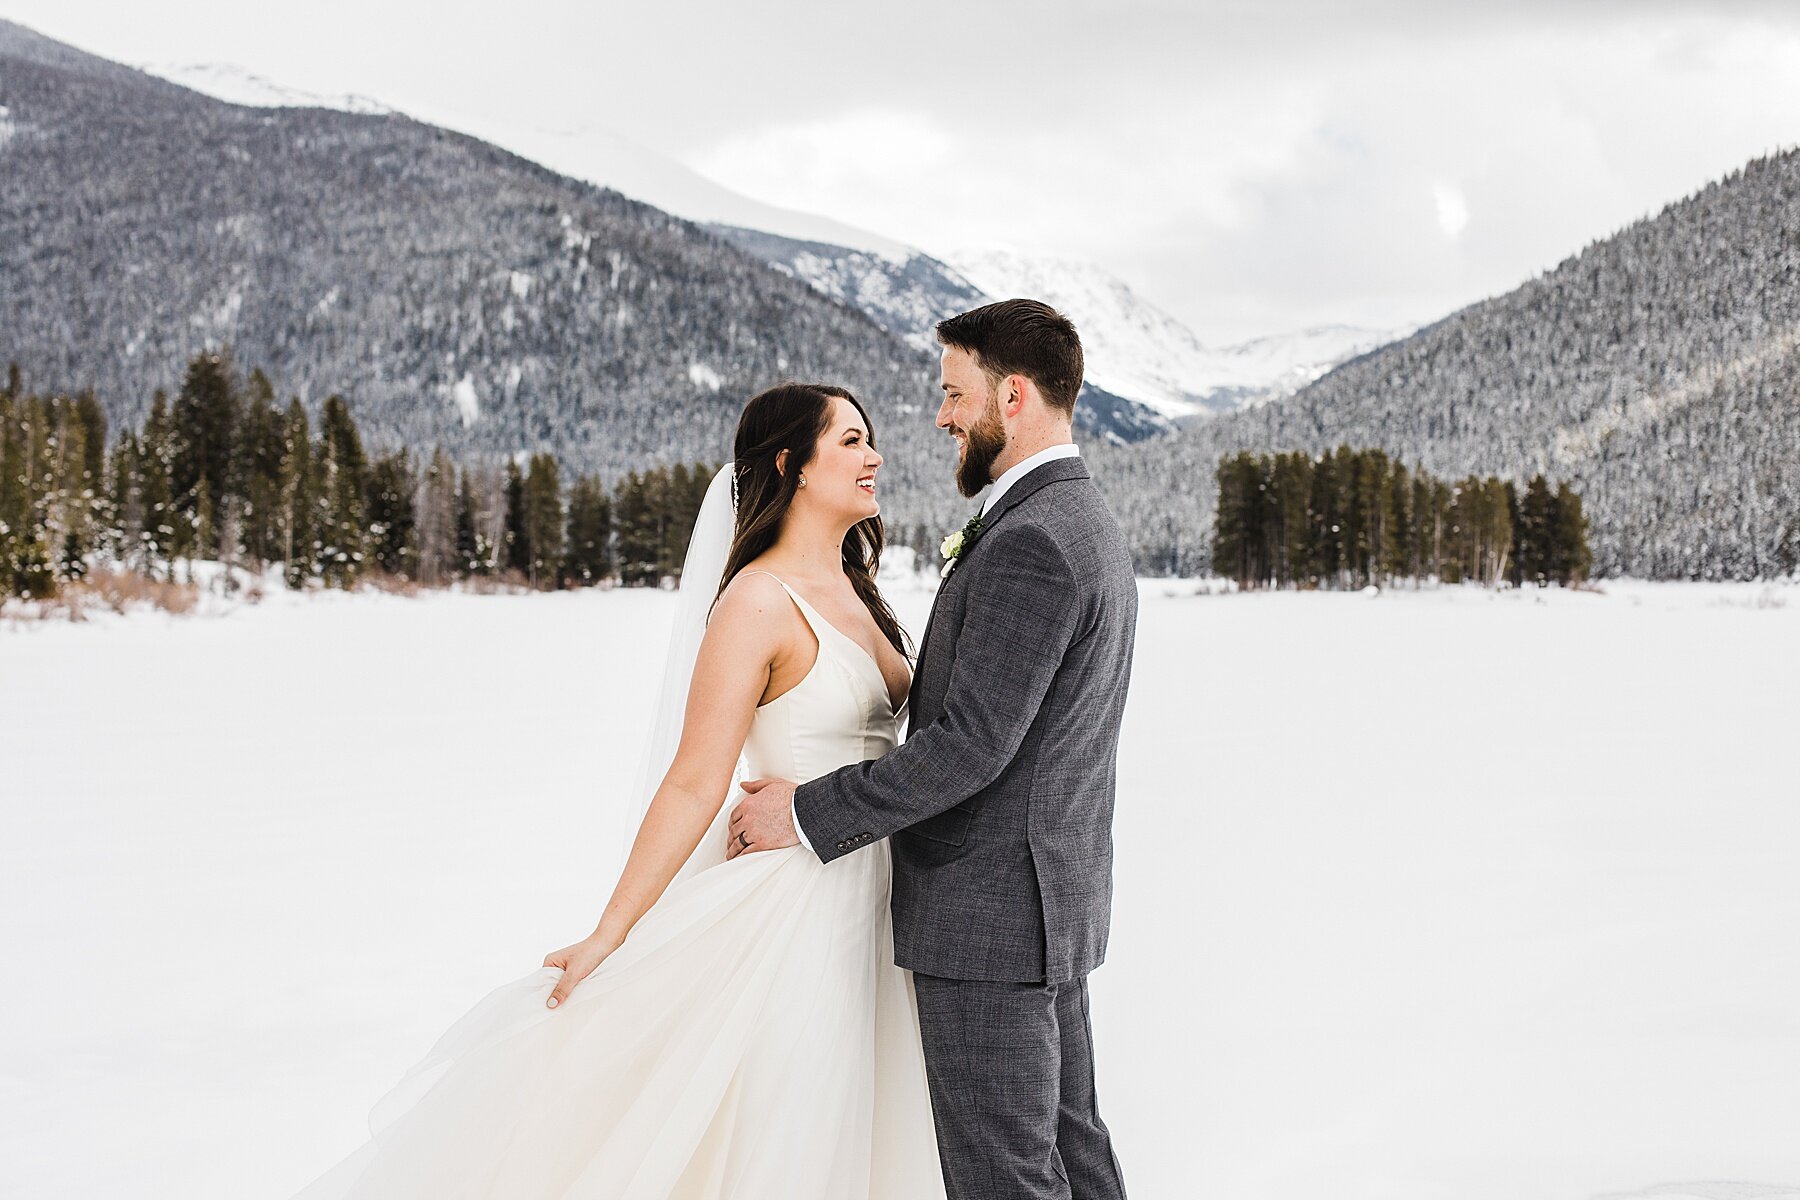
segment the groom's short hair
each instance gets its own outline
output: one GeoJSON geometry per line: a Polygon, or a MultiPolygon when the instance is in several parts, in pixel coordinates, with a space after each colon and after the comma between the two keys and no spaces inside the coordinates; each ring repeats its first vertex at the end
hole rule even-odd
{"type": "Polygon", "coordinates": [[[1031,299],[1010,299],[985,305],[938,322],[936,330],[940,342],[971,353],[992,384],[1008,375],[1021,374],[1031,379],[1050,407],[1072,417],[1084,373],[1083,349],[1072,322],[1047,304],[1031,299]]]}

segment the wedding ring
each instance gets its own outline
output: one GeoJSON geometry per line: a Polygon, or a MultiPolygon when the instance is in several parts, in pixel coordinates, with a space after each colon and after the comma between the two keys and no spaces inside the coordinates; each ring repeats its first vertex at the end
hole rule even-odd
{"type": "Polygon", "coordinates": [[[741,848],[746,849],[748,848],[749,844],[745,833],[741,831],[738,836],[739,843],[741,848]]]}

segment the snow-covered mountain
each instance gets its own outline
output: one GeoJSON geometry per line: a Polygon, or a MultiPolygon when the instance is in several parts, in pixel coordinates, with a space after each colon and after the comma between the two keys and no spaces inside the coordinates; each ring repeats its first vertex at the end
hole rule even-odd
{"type": "Polygon", "coordinates": [[[401,109],[358,96],[328,96],[286,87],[239,68],[223,65],[147,64],[140,69],[216,98],[243,105],[320,107],[357,112],[399,112],[414,119],[479,138],[567,176],[614,190],[696,223],[750,227],[789,238],[845,246],[894,261],[902,261],[917,252],[897,242],[825,217],[765,204],[717,184],[671,158],[648,149],[603,128],[586,124],[528,125],[441,108],[413,105],[401,109]]]}
{"type": "Polygon", "coordinates": [[[899,259],[865,249],[786,237],[765,230],[718,224],[709,228],[742,249],[841,302],[860,309],[880,326],[923,351],[938,352],[933,327],[943,316],[987,303],[991,299],[944,263],[916,250],[899,259]]]}
{"type": "Polygon", "coordinates": [[[995,250],[976,250],[949,254],[945,260],[977,289],[993,297],[1032,295],[1056,306],[1075,322],[1089,347],[1088,376],[1098,387],[1145,404],[1169,418],[1179,420],[1238,408],[1291,393],[1341,362],[1403,336],[1410,330],[1382,331],[1345,326],[1323,326],[1222,347],[1206,346],[1188,327],[1132,290],[1128,285],[1096,264],[1070,259],[1055,259],[995,250]]]}
{"type": "Polygon", "coordinates": [[[493,463],[522,451],[554,453],[565,471],[616,478],[647,465],[717,460],[745,396],[781,377],[836,379],[860,393],[894,452],[885,506],[908,543],[925,544],[918,530],[967,519],[942,488],[943,437],[926,421],[898,419],[936,390],[931,361],[857,312],[664,210],[560,174],[484,141],[341,99],[320,108],[290,90],[247,89],[230,73],[206,71],[208,85],[276,107],[232,104],[0,21],[0,130],[18,129],[0,145],[0,334],[25,386],[48,394],[93,392],[112,430],[137,428],[156,391],[177,385],[196,352],[228,348],[240,372],[262,369],[283,400],[296,396],[313,421],[331,393],[350,401],[367,448],[447,452],[472,464],[493,463]],[[204,171],[192,164],[194,147],[207,147],[204,171]]]}
{"type": "Polygon", "coordinates": [[[397,111],[373,99],[359,94],[327,95],[281,85],[232,64],[210,63],[153,63],[140,66],[143,71],[229,103],[253,107],[313,107],[368,114],[383,114],[397,111]]]}
{"type": "Polygon", "coordinates": [[[943,315],[1003,297],[1039,297],[1067,314],[1082,332],[1090,388],[1106,392],[1118,404],[1141,406],[1130,430],[1106,428],[1126,442],[1220,412],[1227,412],[1291,394],[1344,361],[1405,336],[1411,329],[1384,331],[1331,324],[1215,348],[1203,344],[1193,331],[1096,264],[991,251],[958,253],[942,259],[915,250],[902,260],[848,247],[781,237],[764,230],[717,225],[715,232],[831,297],[860,308],[886,330],[923,349],[934,347],[933,325],[943,315]]]}
{"type": "MultiPolygon", "coordinates": [[[[721,186],[674,160],[593,125],[531,126],[469,114],[410,106],[404,115],[479,138],[572,178],[608,188],[701,224],[831,298],[861,311],[880,326],[923,351],[936,346],[932,328],[941,316],[999,298],[1028,295],[1044,299],[1069,315],[1083,333],[1090,387],[1105,398],[1091,413],[1100,432],[1111,440],[1134,441],[1190,421],[1288,395],[1344,361],[1410,333],[1328,325],[1221,347],[1205,345],[1192,330],[1096,264],[984,249],[939,256],[836,220],[763,203],[721,186]]],[[[151,64],[145,71],[238,105],[326,107],[358,112],[401,112],[365,96],[327,96],[286,87],[229,65],[151,64]]]]}

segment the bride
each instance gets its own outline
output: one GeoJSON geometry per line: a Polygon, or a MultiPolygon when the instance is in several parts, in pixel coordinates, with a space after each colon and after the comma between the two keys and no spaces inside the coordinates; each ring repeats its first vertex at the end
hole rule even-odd
{"type": "Polygon", "coordinates": [[[847,390],[786,383],[750,399],[737,426],[734,459],[710,485],[688,554],[647,779],[659,778],[615,890],[591,936],[546,956],[541,970],[497,989],[456,1022],[370,1114],[371,1140],[300,1193],[295,1200],[602,1199],[916,1200],[944,1197],[911,976],[893,963],[887,843],[828,866],[799,846],[726,858],[727,798],[740,759],[751,776],[805,781],[892,750],[903,726],[910,675],[903,631],[873,583],[883,535],[873,481],[882,462],[866,412],[847,390]]]}

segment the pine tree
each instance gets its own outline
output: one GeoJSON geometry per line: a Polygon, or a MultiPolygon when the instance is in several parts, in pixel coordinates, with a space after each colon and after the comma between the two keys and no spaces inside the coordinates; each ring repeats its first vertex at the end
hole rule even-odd
{"type": "Polygon", "coordinates": [[[492,548],[482,534],[476,502],[474,483],[469,470],[465,469],[462,473],[458,489],[456,511],[455,538],[456,568],[458,575],[486,575],[491,573],[493,566],[492,548]]]}
{"type": "Polygon", "coordinates": [[[509,460],[506,468],[504,497],[505,515],[501,551],[501,568],[529,577],[532,558],[532,549],[529,543],[529,528],[526,516],[526,500],[525,481],[516,461],[509,460]]]}
{"type": "Polygon", "coordinates": [[[418,486],[417,509],[418,576],[427,586],[439,586],[455,572],[457,549],[457,499],[455,466],[441,447],[435,447],[418,486]]]}
{"type": "Polygon", "coordinates": [[[147,573],[155,574],[155,564],[162,563],[164,574],[170,578],[178,543],[177,527],[183,520],[174,506],[171,473],[173,454],[173,429],[165,395],[159,390],[154,393],[150,412],[144,426],[139,464],[141,499],[144,509],[142,548],[147,573]]]}
{"type": "Polygon", "coordinates": [[[1338,461],[1333,454],[1324,454],[1315,463],[1313,469],[1309,517],[1312,552],[1311,572],[1321,586],[1341,586],[1345,560],[1343,545],[1343,517],[1339,506],[1338,461]]]}
{"type": "Polygon", "coordinates": [[[1267,531],[1271,541],[1265,553],[1274,581],[1281,586],[1310,582],[1313,577],[1313,533],[1310,513],[1313,465],[1312,456],[1303,452],[1275,455],[1266,472],[1269,482],[1267,531]]]}
{"type": "Polygon", "coordinates": [[[1522,505],[1514,481],[1508,480],[1505,485],[1505,498],[1510,523],[1514,536],[1514,552],[1506,576],[1507,582],[1516,587],[1523,586],[1525,579],[1523,559],[1529,557],[1529,539],[1522,523],[1522,505]]]}
{"type": "Polygon", "coordinates": [[[107,473],[107,506],[110,526],[106,549],[114,558],[127,567],[144,571],[141,552],[144,515],[142,505],[140,470],[141,446],[135,434],[128,432],[117,443],[111,453],[107,473]]]}
{"type": "Polygon", "coordinates": [[[84,549],[89,551],[102,547],[109,541],[113,518],[107,486],[107,456],[108,422],[103,408],[90,390],[76,399],[74,414],[76,427],[80,430],[82,448],[80,476],[76,484],[82,509],[81,538],[84,549]]]}
{"type": "Polygon", "coordinates": [[[1558,576],[1556,536],[1556,502],[1542,473],[1533,476],[1522,499],[1517,502],[1518,518],[1517,542],[1518,576],[1521,582],[1544,586],[1558,576]]]}
{"type": "Polygon", "coordinates": [[[546,452],[532,455],[523,490],[524,498],[523,524],[528,552],[526,572],[530,586],[537,588],[555,585],[564,551],[564,518],[558,465],[554,457],[546,452]]]}
{"type": "Polygon", "coordinates": [[[194,509],[188,519],[191,523],[191,534],[186,537],[185,544],[191,572],[192,560],[209,554],[208,547],[217,547],[217,531],[214,524],[216,508],[212,495],[211,481],[203,474],[197,482],[194,492],[194,509]]]}
{"type": "Polygon", "coordinates": [[[245,552],[259,572],[267,562],[282,557],[282,463],[287,449],[282,415],[277,407],[273,387],[260,367],[252,372],[246,387],[240,450],[243,458],[244,494],[242,539],[245,552]]]}
{"type": "Polygon", "coordinates": [[[29,518],[25,475],[24,446],[21,423],[19,419],[17,363],[10,367],[7,390],[0,394],[0,599],[19,591],[18,579],[29,518]]]}
{"type": "Polygon", "coordinates": [[[68,579],[85,572],[85,559],[92,528],[92,511],[95,487],[87,469],[91,459],[88,444],[88,428],[75,401],[59,397],[44,398],[30,397],[25,407],[32,429],[32,523],[50,554],[57,574],[68,579]]]}
{"type": "Polygon", "coordinates": [[[1336,516],[1335,536],[1338,565],[1338,586],[1346,588],[1360,587],[1365,579],[1367,566],[1365,523],[1367,514],[1360,502],[1362,468],[1356,452],[1347,445],[1341,445],[1333,453],[1332,478],[1336,486],[1333,506],[1336,516]]]}
{"type": "Polygon", "coordinates": [[[1482,483],[1482,513],[1484,524],[1482,541],[1484,554],[1480,574],[1483,583],[1491,587],[1499,586],[1509,568],[1513,545],[1513,529],[1507,506],[1507,489],[1505,481],[1491,477],[1482,483]]]}
{"type": "Polygon", "coordinates": [[[50,489],[45,467],[54,455],[54,438],[49,434],[44,406],[38,397],[19,394],[8,398],[9,417],[4,428],[4,479],[0,481],[0,526],[4,526],[4,554],[0,556],[0,592],[37,598],[52,595],[55,585],[51,548],[46,528],[44,494],[50,489]]]}
{"type": "Polygon", "coordinates": [[[1587,539],[1588,523],[1584,514],[1581,497],[1565,482],[1559,485],[1555,498],[1555,511],[1551,541],[1554,548],[1553,568],[1556,578],[1566,585],[1577,585],[1586,580],[1593,558],[1587,539]]]}
{"type": "Polygon", "coordinates": [[[1263,553],[1265,544],[1263,507],[1266,488],[1262,468],[1254,455],[1244,452],[1221,460],[1217,472],[1220,496],[1215,523],[1213,551],[1215,568],[1236,579],[1240,588],[1247,589],[1259,586],[1265,581],[1263,553]]]}
{"type": "Polygon", "coordinates": [[[322,516],[320,562],[320,574],[328,586],[352,587],[364,568],[366,559],[366,520],[363,500],[368,470],[359,435],[346,403],[339,395],[328,396],[322,415],[316,463],[319,509],[322,516]]]}
{"type": "Polygon", "coordinates": [[[1386,580],[1418,577],[1416,545],[1414,541],[1415,521],[1412,509],[1414,491],[1410,474],[1403,462],[1396,460],[1391,463],[1385,499],[1384,524],[1386,529],[1383,557],[1378,567],[1386,580]]]}
{"type": "Polygon", "coordinates": [[[570,489],[567,524],[567,547],[564,570],[565,577],[576,586],[592,586],[611,575],[610,537],[611,533],[610,501],[596,476],[580,476],[570,489]]]}
{"type": "Polygon", "coordinates": [[[663,475],[660,481],[662,516],[660,528],[659,574],[665,578],[680,579],[694,525],[713,472],[704,463],[691,464],[677,464],[663,475]]]}
{"type": "Polygon", "coordinates": [[[301,589],[318,569],[317,482],[308,417],[299,397],[290,400],[281,428],[281,452],[277,477],[277,521],[279,556],[284,565],[284,578],[290,588],[301,589]]]}
{"type": "MultiPolygon", "coordinates": [[[[176,506],[187,515],[190,529],[216,529],[216,512],[209,506],[239,491],[237,443],[241,418],[241,407],[228,358],[222,353],[204,352],[191,360],[173,407],[173,436],[170,480],[176,506]],[[208,510],[200,511],[201,480],[207,481],[208,510]]],[[[183,548],[189,553],[212,557],[218,550],[211,542],[183,548]]]]}
{"type": "Polygon", "coordinates": [[[375,460],[367,475],[364,499],[369,554],[376,565],[390,575],[411,579],[417,570],[416,512],[414,501],[415,482],[409,453],[403,449],[375,460]]]}
{"type": "Polygon", "coordinates": [[[634,471],[618,484],[614,505],[614,521],[620,582],[628,586],[654,585],[658,582],[657,563],[660,547],[659,528],[651,505],[650,488],[645,477],[634,471]]]}
{"type": "Polygon", "coordinates": [[[1421,526],[1422,533],[1429,537],[1430,569],[1432,576],[1442,581],[1450,582],[1451,526],[1451,512],[1454,493],[1451,485],[1444,481],[1433,479],[1430,485],[1430,521],[1421,526]]]}
{"type": "Polygon", "coordinates": [[[1412,559],[1409,572],[1415,579],[1423,580],[1436,576],[1435,545],[1437,534],[1434,499],[1435,481],[1415,466],[1412,476],[1409,510],[1409,540],[1412,550],[1412,559]]]}
{"type": "Polygon", "coordinates": [[[1387,553],[1386,542],[1390,520],[1388,509],[1389,486],[1389,459],[1381,450],[1365,450],[1354,453],[1355,487],[1352,508],[1355,513],[1354,584],[1360,587],[1373,582],[1387,553]]]}

